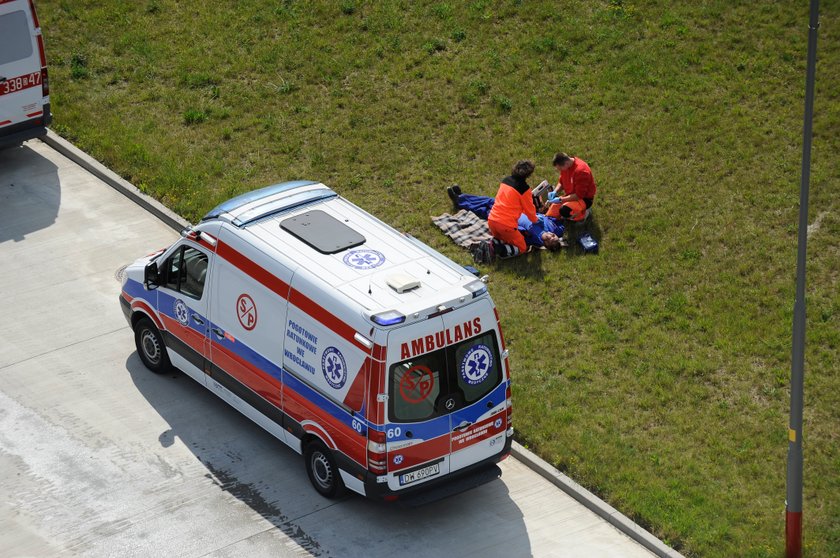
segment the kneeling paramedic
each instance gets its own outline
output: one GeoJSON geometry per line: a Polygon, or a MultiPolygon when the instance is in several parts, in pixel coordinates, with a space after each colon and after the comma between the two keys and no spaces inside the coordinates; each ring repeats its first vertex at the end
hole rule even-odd
{"type": "Polygon", "coordinates": [[[488,226],[493,237],[501,242],[513,246],[510,256],[514,256],[527,252],[525,237],[519,229],[520,223],[520,216],[524,215],[531,224],[538,221],[534,204],[532,191],[526,180],[534,171],[535,166],[533,162],[523,159],[515,164],[510,175],[502,180],[495,198],[495,202],[488,216],[488,226]]]}

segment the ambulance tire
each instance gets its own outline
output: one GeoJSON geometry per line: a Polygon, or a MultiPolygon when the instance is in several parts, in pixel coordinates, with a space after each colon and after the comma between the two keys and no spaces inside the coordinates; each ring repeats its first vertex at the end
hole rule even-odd
{"type": "Polygon", "coordinates": [[[134,325],[136,350],[143,364],[151,371],[157,374],[163,374],[171,371],[172,367],[161,334],[150,319],[143,317],[134,325]]]}
{"type": "Polygon", "coordinates": [[[316,490],[323,496],[330,499],[337,498],[343,494],[344,488],[339,471],[331,452],[320,440],[313,440],[306,445],[304,452],[306,470],[310,480],[316,490]]]}

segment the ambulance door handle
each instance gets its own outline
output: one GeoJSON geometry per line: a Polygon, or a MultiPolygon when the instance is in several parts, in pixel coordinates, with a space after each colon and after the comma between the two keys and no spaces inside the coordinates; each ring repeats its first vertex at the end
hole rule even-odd
{"type": "Polygon", "coordinates": [[[192,319],[197,323],[201,325],[202,325],[205,323],[203,319],[202,319],[196,314],[192,314],[192,319]]]}
{"type": "Polygon", "coordinates": [[[221,329],[217,328],[212,328],[211,330],[219,339],[223,339],[224,337],[224,333],[221,329]]]}
{"type": "Polygon", "coordinates": [[[465,429],[472,425],[474,423],[464,420],[466,421],[463,421],[457,426],[453,428],[453,431],[460,431],[465,429]]]}

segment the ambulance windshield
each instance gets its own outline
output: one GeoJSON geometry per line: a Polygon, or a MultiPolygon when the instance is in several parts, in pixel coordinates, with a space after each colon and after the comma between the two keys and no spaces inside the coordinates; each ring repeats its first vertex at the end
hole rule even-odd
{"type": "Polygon", "coordinates": [[[389,375],[390,381],[389,413],[392,421],[401,422],[417,422],[440,416],[470,405],[486,395],[500,383],[502,376],[497,341],[493,330],[453,345],[400,362],[391,366],[389,375]],[[450,408],[446,408],[447,401],[454,401],[454,406],[450,403],[450,408]]]}

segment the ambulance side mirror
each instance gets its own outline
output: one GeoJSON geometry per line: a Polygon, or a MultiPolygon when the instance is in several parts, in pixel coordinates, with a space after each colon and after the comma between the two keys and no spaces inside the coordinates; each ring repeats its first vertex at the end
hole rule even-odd
{"type": "Polygon", "coordinates": [[[157,263],[153,261],[147,264],[144,271],[144,288],[147,290],[151,290],[158,287],[159,283],[159,272],[158,268],[157,263]]]}

